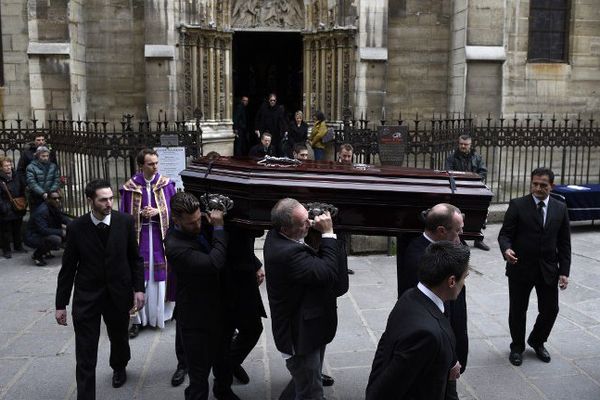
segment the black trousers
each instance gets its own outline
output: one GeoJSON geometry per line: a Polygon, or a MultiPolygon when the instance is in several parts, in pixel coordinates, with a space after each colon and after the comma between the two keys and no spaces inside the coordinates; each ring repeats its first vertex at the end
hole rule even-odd
{"type": "Polygon", "coordinates": [[[544,344],[547,340],[558,314],[559,309],[558,300],[558,281],[551,285],[547,284],[539,273],[537,280],[529,281],[520,281],[509,278],[509,325],[512,341],[510,347],[512,351],[523,352],[525,348],[526,313],[528,308],[529,299],[531,291],[535,286],[538,302],[538,315],[532,331],[529,337],[530,341],[535,347],[544,344]]]}
{"type": "Polygon", "coordinates": [[[467,318],[466,291],[466,286],[464,286],[455,301],[448,301],[445,303],[446,313],[455,336],[456,340],[456,352],[457,358],[461,365],[461,374],[465,371],[467,365],[468,355],[468,341],[467,318]]]}
{"type": "Polygon", "coordinates": [[[207,400],[209,393],[209,375],[212,368],[215,379],[213,391],[217,393],[230,390],[232,382],[232,372],[229,357],[229,349],[233,332],[233,327],[219,329],[212,326],[213,331],[209,332],[205,329],[189,328],[183,323],[181,328],[181,340],[188,370],[189,385],[185,390],[185,400],[207,400]]]}
{"type": "Polygon", "coordinates": [[[22,238],[21,234],[22,218],[17,218],[19,219],[3,222],[0,223],[0,237],[2,249],[4,253],[11,252],[11,247],[10,243],[12,238],[13,245],[15,250],[22,249],[22,238]]]}
{"type": "Polygon", "coordinates": [[[249,315],[236,321],[235,326],[238,332],[234,339],[232,340],[230,352],[230,359],[233,366],[241,365],[245,359],[255,346],[260,338],[263,330],[263,327],[260,315],[256,314],[257,315],[249,315]]]}
{"type": "Polygon", "coordinates": [[[62,242],[62,238],[57,235],[49,235],[42,238],[39,246],[35,250],[33,254],[34,258],[41,258],[45,254],[52,250],[58,250],[62,242]]]}
{"type": "Polygon", "coordinates": [[[97,355],[100,332],[100,321],[101,315],[106,325],[110,344],[110,353],[109,364],[114,371],[125,368],[130,358],[130,352],[128,332],[129,316],[127,312],[117,311],[115,306],[106,295],[101,306],[86,312],[85,315],[73,316],[73,322],[75,331],[77,400],[95,400],[95,371],[97,363],[97,355]]]}

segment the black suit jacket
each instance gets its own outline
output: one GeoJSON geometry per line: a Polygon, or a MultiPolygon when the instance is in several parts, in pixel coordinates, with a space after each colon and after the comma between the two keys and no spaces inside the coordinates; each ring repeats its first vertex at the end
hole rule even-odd
{"type": "Polygon", "coordinates": [[[509,278],[524,281],[532,281],[541,273],[544,280],[547,284],[556,284],[559,275],[569,276],[571,259],[570,227],[567,208],[565,204],[551,197],[549,199],[545,225],[543,226],[538,214],[533,196],[529,195],[511,200],[498,237],[500,248],[503,255],[507,249],[513,249],[519,261],[515,264],[506,263],[506,274],[509,278]]]}
{"type": "Polygon", "coordinates": [[[377,347],[366,391],[366,400],[395,400],[399,399],[412,400],[444,400],[448,375],[456,360],[454,353],[455,338],[447,319],[432,301],[416,288],[411,288],[397,302],[388,319],[387,325],[377,347]]]}
{"type": "Polygon", "coordinates": [[[268,297],[271,314],[273,335],[277,349],[283,353],[301,355],[310,353],[333,340],[337,327],[337,310],[336,297],[347,291],[347,264],[339,259],[339,244],[335,238],[321,238],[319,253],[307,245],[288,239],[275,230],[271,230],[267,235],[264,247],[264,257],[268,297]]]}
{"type": "Polygon", "coordinates": [[[398,270],[398,297],[402,296],[403,293],[409,289],[416,287],[418,283],[418,268],[426,249],[431,242],[421,234],[412,240],[405,249],[403,253],[400,262],[397,258],[398,270]]]}
{"type": "Polygon", "coordinates": [[[64,309],[69,303],[72,288],[74,284],[73,305],[73,318],[82,316],[100,306],[107,295],[119,312],[127,312],[133,307],[133,292],[144,292],[144,283],[143,260],[139,255],[133,217],[116,211],[112,211],[109,237],[104,247],[89,213],[71,222],[67,228],[66,246],[62,260],[62,267],[59,273],[56,297],[56,309],[64,309]]]}
{"type": "Polygon", "coordinates": [[[209,332],[218,332],[222,324],[224,304],[222,285],[222,275],[226,259],[227,233],[223,230],[214,230],[212,234],[212,247],[207,253],[207,249],[203,249],[196,235],[192,236],[172,228],[165,239],[165,254],[176,275],[177,281],[177,322],[187,329],[198,329],[209,332]]]}

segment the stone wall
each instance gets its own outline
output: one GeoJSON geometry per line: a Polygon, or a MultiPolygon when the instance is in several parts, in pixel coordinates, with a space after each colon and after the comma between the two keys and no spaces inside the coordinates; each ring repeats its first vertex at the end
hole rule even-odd
{"type": "Polygon", "coordinates": [[[30,110],[29,75],[27,49],[28,45],[27,2],[23,0],[2,0],[0,11],[1,16],[2,44],[3,52],[2,56],[4,77],[4,86],[0,87],[0,111],[7,119],[15,119],[18,113],[22,116],[27,116],[30,110]]]}
{"type": "Polygon", "coordinates": [[[503,108],[504,113],[554,113],[590,113],[598,110],[600,106],[600,26],[600,8],[597,0],[571,0],[570,33],[568,51],[568,63],[527,63],[529,0],[509,1],[506,19],[507,32],[507,58],[504,68],[503,87],[504,85],[503,108]]]}
{"type": "Polygon", "coordinates": [[[452,2],[443,2],[428,0],[390,0],[388,11],[388,36],[389,58],[387,67],[386,98],[386,111],[389,119],[396,119],[400,111],[413,115],[416,113],[423,114],[446,111],[448,103],[448,91],[449,49],[451,41],[451,24],[453,11],[452,2]]]}

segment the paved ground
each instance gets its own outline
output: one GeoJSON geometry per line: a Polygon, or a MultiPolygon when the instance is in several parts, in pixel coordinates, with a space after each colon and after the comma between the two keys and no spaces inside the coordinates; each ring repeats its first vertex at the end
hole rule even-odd
{"type": "MultiPolygon", "coordinates": [[[[573,264],[570,288],[561,294],[561,311],[548,345],[553,358],[549,365],[538,361],[530,349],[525,353],[523,366],[515,367],[508,362],[507,287],[497,243],[489,238],[492,252],[472,251],[472,272],[467,282],[471,349],[468,369],[461,378],[459,388],[462,399],[502,400],[543,399],[600,400],[600,238],[598,227],[587,226],[573,227],[573,264]]],[[[10,260],[0,260],[0,399],[75,399],[74,342],[72,327],[59,327],[54,321],[53,303],[56,278],[61,261],[55,259],[45,268],[31,267],[29,255],[19,255],[10,260]]],[[[395,298],[395,258],[384,256],[351,257],[349,266],[357,272],[351,279],[350,292],[339,300],[340,325],[335,340],[328,346],[325,369],[336,379],[336,384],[325,391],[328,398],[343,400],[362,399],[375,347],[395,298]]],[[[131,342],[133,356],[128,368],[129,380],[123,388],[113,390],[110,384],[111,372],[108,366],[108,343],[104,332],[101,340],[97,378],[98,399],[183,399],[183,386],[176,388],[170,386],[170,378],[175,366],[174,345],[174,326],[170,323],[165,330],[146,330],[131,342]]],[[[244,366],[251,375],[251,384],[244,386],[235,384],[234,389],[243,399],[275,399],[289,379],[283,360],[274,347],[270,330],[269,320],[265,320],[265,333],[244,366]]],[[[496,238],[499,226],[491,225],[486,232],[492,238],[496,238]]],[[[533,298],[529,326],[536,308],[533,298]]]]}

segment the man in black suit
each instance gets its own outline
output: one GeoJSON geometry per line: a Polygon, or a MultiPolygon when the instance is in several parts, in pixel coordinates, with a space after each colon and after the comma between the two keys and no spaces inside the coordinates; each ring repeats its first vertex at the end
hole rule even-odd
{"type": "Polygon", "coordinates": [[[118,388],[126,382],[126,366],[130,358],[128,331],[129,317],[130,310],[140,310],[144,305],[144,285],[143,262],[139,255],[133,217],[112,210],[113,194],[110,183],[104,180],[93,180],[86,185],[85,192],[91,212],[75,220],[68,225],[66,245],[58,278],[56,297],[56,319],[58,324],[67,326],[67,314],[66,310],[74,283],[73,308],[72,312],[76,343],[76,375],[78,399],[95,399],[95,374],[101,315],[105,322],[111,346],[110,357],[110,365],[113,370],[112,386],[118,388]]]}
{"type": "Polygon", "coordinates": [[[287,198],[279,201],[271,211],[271,221],[274,229],[268,232],[264,247],[264,255],[269,303],[271,312],[273,336],[276,346],[286,361],[286,366],[291,374],[296,399],[324,399],[321,373],[325,345],[333,340],[337,326],[337,311],[336,298],[347,290],[347,265],[339,260],[339,249],[329,213],[315,217],[314,222],[308,219],[308,212],[297,200],[287,198]],[[304,240],[311,226],[322,234],[318,252],[306,244],[304,240]]]}
{"type": "Polygon", "coordinates": [[[207,400],[209,392],[208,378],[212,367],[215,378],[213,393],[218,400],[240,400],[231,389],[232,377],[228,354],[231,336],[226,334],[228,329],[226,307],[228,300],[224,291],[224,271],[226,260],[227,235],[223,227],[223,211],[213,210],[207,215],[208,222],[213,226],[211,241],[203,231],[202,216],[198,199],[190,193],[178,192],[171,200],[171,211],[174,227],[167,235],[165,242],[166,255],[177,276],[177,327],[180,331],[182,343],[188,369],[189,385],[185,390],[185,400],[207,400]]]}
{"type": "Polygon", "coordinates": [[[444,315],[444,302],[456,299],[461,291],[468,273],[469,251],[468,247],[446,241],[429,244],[419,267],[419,282],[416,288],[411,288],[402,295],[394,307],[388,319],[386,328],[379,342],[375,355],[366,391],[366,400],[406,399],[417,400],[441,400],[445,398],[447,382],[457,380],[460,375],[460,365],[454,352],[455,340],[454,335],[447,319],[444,315]]]}
{"type": "Polygon", "coordinates": [[[517,366],[522,364],[522,353],[525,347],[526,313],[531,291],[535,286],[538,302],[538,314],[535,324],[527,342],[535,351],[538,358],[546,363],[551,361],[550,355],[544,346],[558,314],[558,286],[563,290],[567,288],[571,259],[570,228],[567,209],[565,204],[549,196],[554,180],[554,174],[549,168],[537,168],[531,174],[530,195],[511,200],[498,237],[500,248],[506,261],[506,274],[509,286],[509,326],[512,340],[509,359],[512,364],[517,366]]]}
{"type": "MultiPolygon", "coordinates": [[[[464,224],[463,216],[458,208],[450,204],[441,203],[424,212],[425,229],[423,233],[411,241],[402,254],[397,257],[402,260],[398,262],[398,294],[399,298],[406,290],[417,286],[418,281],[417,274],[421,260],[427,247],[432,243],[440,241],[448,241],[459,244],[464,224]]],[[[445,313],[449,320],[456,339],[456,353],[461,366],[461,374],[466,369],[468,353],[467,311],[466,300],[466,290],[463,286],[456,300],[446,302],[445,313]]],[[[454,400],[458,399],[455,380],[448,382],[446,400],[454,400]]]]}

